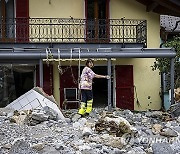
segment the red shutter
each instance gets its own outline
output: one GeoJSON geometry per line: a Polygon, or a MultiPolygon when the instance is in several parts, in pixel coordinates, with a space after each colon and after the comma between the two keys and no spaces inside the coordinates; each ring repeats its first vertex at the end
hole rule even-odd
{"type": "Polygon", "coordinates": [[[29,0],[16,0],[16,26],[17,24],[16,33],[16,42],[29,42],[29,0]]]}

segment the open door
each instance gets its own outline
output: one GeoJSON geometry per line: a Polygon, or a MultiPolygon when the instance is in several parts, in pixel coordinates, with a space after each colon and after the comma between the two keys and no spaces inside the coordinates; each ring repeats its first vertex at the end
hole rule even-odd
{"type": "Polygon", "coordinates": [[[120,65],[115,67],[116,73],[116,106],[120,108],[125,109],[134,110],[134,91],[133,74],[133,66],[131,65],[120,65]]]}
{"type": "Polygon", "coordinates": [[[105,42],[109,42],[109,0],[85,0],[86,21],[86,41],[91,43],[105,42]]]}

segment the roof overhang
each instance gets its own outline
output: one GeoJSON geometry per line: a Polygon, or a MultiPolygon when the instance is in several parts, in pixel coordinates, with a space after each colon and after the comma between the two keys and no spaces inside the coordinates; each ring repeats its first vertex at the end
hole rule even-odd
{"type": "Polygon", "coordinates": [[[176,52],[171,48],[93,48],[95,49],[89,48],[65,48],[67,49],[61,48],[38,48],[40,49],[34,48],[29,49],[23,48],[16,48],[18,49],[12,48],[0,48],[0,57],[1,63],[22,62],[34,61],[32,62],[38,61],[41,59],[71,59],[92,58],[108,58],[106,59],[115,58],[173,58],[176,56],[176,52]]]}
{"type": "Polygon", "coordinates": [[[153,12],[163,15],[169,15],[176,16],[180,16],[180,1],[178,0],[135,0],[146,6],[146,11],[149,12],[153,12]]]}

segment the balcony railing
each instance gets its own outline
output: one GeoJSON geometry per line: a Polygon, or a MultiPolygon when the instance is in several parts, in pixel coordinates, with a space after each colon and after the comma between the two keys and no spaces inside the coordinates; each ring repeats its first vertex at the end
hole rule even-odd
{"type": "Polygon", "coordinates": [[[4,19],[0,18],[0,42],[12,42],[19,43],[17,42],[25,43],[29,42],[46,43],[52,42],[55,43],[60,43],[64,42],[71,43],[140,43],[146,46],[147,40],[147,25],[146,20],[122,19],[111,19],[107,20],[101,19],[98,20],[94,19],[90,20],[82,19],[75,19],[71,18],[67,19],[59,18],[24,18],[4,19]]]}

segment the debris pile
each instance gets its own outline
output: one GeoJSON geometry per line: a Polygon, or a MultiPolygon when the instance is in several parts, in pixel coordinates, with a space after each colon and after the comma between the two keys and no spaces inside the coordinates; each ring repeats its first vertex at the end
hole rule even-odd
{"type": "MultiPolygon", "coordinates": [[[[38,100],[39,105],[35,108],[33,101],[27,103],[27,104],[32,103],[31,106],[22,108],[23,104],[18,102],[22,107],[18,109],[14,107],[21,107],[10,104],[10,108],[0,108],[0,154],[51,154],[49,153],[58,154],[133,154],[152,154],[150,153],[158,154],[162,153],[167,154],[171,153],[176,154],[180,153],[180,115],[172,118],[170,113],[159,111],[133,112],[129,110],[123,110],[115,108],[109,113],[106,108],[96,108],[88,115],[82,118],[78,113],[78,109],[64,110],[57,110],[50,100],[40,96],[33,92],[38,100]]],[[[27,95],[22,98],[29,98],[27,95]]]]}

